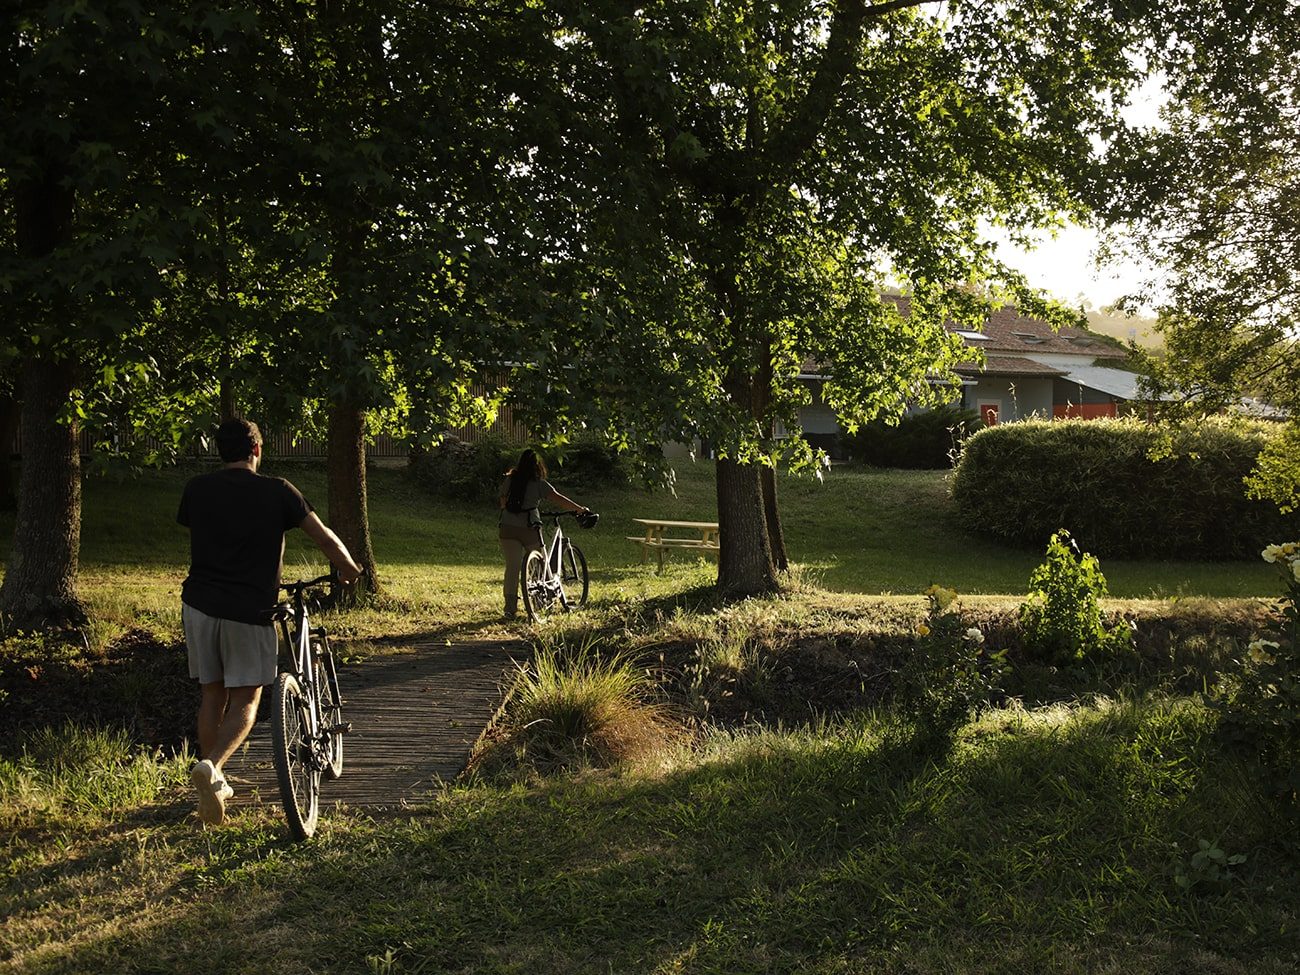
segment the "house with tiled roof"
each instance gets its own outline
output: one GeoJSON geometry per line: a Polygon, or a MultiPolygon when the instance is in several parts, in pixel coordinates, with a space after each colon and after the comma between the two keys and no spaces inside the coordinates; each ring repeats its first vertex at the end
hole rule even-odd
{"type": "Polygon", "coordinates": [[[964,364],[955,370],[963,379],[960,406],[974,411],[989,425],[1033,416],[1094,418],[1119,415],[1126,403],[1139,399],[1138,375],[1113,366],[1126,360],[1127,353],[1107,339],[1080,328],[1068,327],[1055,331],[1044,321],[1021,315],[1015,308],[1005,307],[994,313],[980,331],[952,328],[969,345],[983,350],[984,364],[964,364]]]}
{"type": "MultiPolygon", "coordinates": [[[[1091,418],[1117,416],[1128,403],[1140,399],[1137,374],[1113,366],[1125,361],[1127,353],[1112,340],[1080,328],[1068,327],[1056,331],[1044,321],[1021,315],[1015,308],[1005,307],[991,315],[982,329],[976,331],[950,324],[949,329],[970,346],[983,350],[983,364],[968,363],[955,368],[962,381],[958,406],[976,412],[987,425],[1032,417],[1091,418]]],[[[811,387],[814,400],[799,411],[803,437],[834,456],[840,456],[839,438],[842,428],[836,415],[821,399],[820,387],[825,378],[812,362],[806,364],[799,378],[811,387]]],[[[894,297],[905,310],[908,299],[894,297]]]]}

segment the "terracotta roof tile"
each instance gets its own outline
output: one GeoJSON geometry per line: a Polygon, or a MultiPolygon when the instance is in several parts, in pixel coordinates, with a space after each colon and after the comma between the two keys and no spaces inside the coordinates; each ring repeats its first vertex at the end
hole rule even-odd
{"type": "Polygon", "coordinates": [[[984,366],[968,363],[957,366],[955,370],[958,374],[967,376],[988,375],[1052,376],[1063,376],[1067,374],[1067,370],[1055,368],[1020,356],[1008,356],[991,354],[986,356],[986,362],[984,366]]]}
{"type": "MultiPolygon", "coordinates": [[[[1094,359],[1124,359],[1128,353],[1108,342],[1104,338],[1080,328],[1067,327],[1055,332],[1046,322],[1020,314],[1016,307],[1006,306],[991,315],[982,330],[987,339],[971,342],[989,353],[1004,352],[1036,354],[1069,353],[1090,356],[1094,359]]],[[[897,303],[901,311],[906,314],[911,300],[904,296],[888,296],[897,303]]],[[[964,327],[948,324],[951,331],[966,331],[964,327]]]]}

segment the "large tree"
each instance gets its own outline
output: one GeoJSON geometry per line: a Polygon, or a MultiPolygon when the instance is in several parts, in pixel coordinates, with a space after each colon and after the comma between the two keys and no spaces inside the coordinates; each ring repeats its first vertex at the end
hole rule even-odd
{"type": "Polygon", "coordinates": [[[1211,7],[1200,32],[1188,34],[1183,45],[1170,49],[1164,61],[1167,101],[1162,111],[1163,126],[1133,145],[1125,171],[1127,191],[1113,215],[1126,225],[1116,244],[1127,241],[1161,270],[1160,279],[1130,301],[1158,304],[1164,353],[1150,360],[1157,389],[1172,396],[1181,410],[1207,414],[1235,406],[1247,395],[1290,414],[1289,431],[1264,452],[1252,489],[1289,509],[1300,506],[1300,213],[1295,204],[1300,195],[1300,66],[1294,53],[1300,48],[1300,8],[1292,2],[1244,7],[1233,4],[1211,7]]]}
{"type": "Polygon", "coordinates": [[[588,336],[603,316],[617,319],[605,338],[614,368],[641,365],[641,378],[573,386],[572,393],[601,399],[596,412],[650,435],[705,436],[718,451],[718,510],[723,533],[718,586],[737,595],[775,589],[781,548],[774,496],[763,488],[762,471],[783,460],[808,461],[803,444],[772,439],[777,422],[797,430],[797,409],[808,397],[796,377],[810,361],[827,377],[823,395],[849,425],[948,395],[941,383],[963,352],[943,328],[947,320],[976,325],[996,302],[1013,298],[1029,311],[1048,312],[1040,297],[999,261],[987,227],[1000,224],[1014,238],[1092,210],[1106,199],[1100,179],[1105,152],[1124,129],[1120,108],[1141,74],[1136,56],[1157,46],[1141,5],[1023,0],[1001,4],[842,0],[833,3],[677,0],[635,5],[609,0],[592,3],[547,2],[554,86],[567,98],[563,107],[538,94],[533,103],[561,120],[530,162],[536,179],[552,178],[578,213],[575,240],[557,243],[557,254],[601,267],[589,290],[588,336]],[[910,295],[906,314],[880,294],[889,280],[901,281],[910,295]],[[631,389],[632,404],[615,402],[631,389]]]}
{"type": "Polygon", "coordinates": [[[6,346],[21,410],[23,452],[14,540],[0,594],[0,617],[18,626],[79,619],[83,613],[76,587],[80,523],[79,421],[96,378],[141,364],[149,341],[141,332],[155,301],[165,289],[159,267],[173,258],[187,218],[167,209],[157,176],[175,154],[164,122],[164,89],[171,62],[202,29],[203,4],[145,12],[136,4],[106,1],[76,4],[15,3],[6,5],[0,19],[0,165],[6,235],[0,246],[0,314],[14,337],[6,346]]]}

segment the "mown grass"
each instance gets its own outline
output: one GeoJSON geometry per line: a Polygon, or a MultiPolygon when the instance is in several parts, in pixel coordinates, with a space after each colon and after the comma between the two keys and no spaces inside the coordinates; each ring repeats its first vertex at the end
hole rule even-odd
{"type": "Polygon", "coordinates": [[[1269,973],[1294,971],[1300,945],[1294,826],[1255,785],[1250,769],[1224,756],[1213,740],[1208,713],[1188,702],[1154,700],[994,713],[967,727],[948,750],[927,750],[903,725],[881,714],[803,730],[715,735],[701,751],[669,753],[657,767],[569,776],[530,786],[479,784],[455,787],[405,821],[331,815],[314,844],[292,848],[266,817],[242,816],[230,828],[200,832],[181,812],[186,800],[165,794],[154,805],[97,814],[64,812],[6,834],[0,960],[14,971],[363,972],[1170,972],[1269,973]],[[1201,839],[1247,858],[1230,879],[1177,885],[1201,839]]]}
{"type": "MultiPolygon", "coordinates": [[[[947,497],[943,473],[834,468],[824,481],[782,476],[779,488],[789,550],[807,583],[831,591],[912,598],[936,581],[970,595],[1021,597],[1042,553],[1009,549],[968,533],[947,497]]],[[[369,477],[371,523],[385,596],[372,610],[352,613],[344,624],[351,636],[382,637],[424,632],[441,635],[495,625],[500,615],[500,555],[495,536],[496,514],[491,506],[444,501],[419,490],[401,469],[378,468],[369,477]]],[[[89,636],[94,644],[133,624],[179,631],[179,594],[188,556],[186,533],[174,520],[182,483],[198,469],[173,469],[120,479],[92,478],[85,484],[80,583],[95,617],[89,636]]],[[[712,583],[717,571],[711,561],[676,558],[662,576],[640,561],[639,549],[624,538],[642,533],[632,519],[639,516],[708,520],[717,518],[712,466],[682,462],[675,495],[627,487],[584,492],[580,486],[560,485],[603,514],[599,528],[573,535],[586,552],[593,576],[592,614],[620,618],[645,604],[712,583]]],[[[1114,598],[1157,599],[1272,597],[1275,586],[1262,563],[1177,563],[1108,561],[1103,566],[1114,598]]],[[[265,471],[291,478],[323,512],[326,495],[323,469],[318,465],[272,464],[265,471]]],[[[314,574],[324,566],[318,552],[300,532],[290,532],[286,543],[286,577],[314,574]]],[[[0,513],[0,560],[6,555],[12,536],[12,514],[0,513]]]]}

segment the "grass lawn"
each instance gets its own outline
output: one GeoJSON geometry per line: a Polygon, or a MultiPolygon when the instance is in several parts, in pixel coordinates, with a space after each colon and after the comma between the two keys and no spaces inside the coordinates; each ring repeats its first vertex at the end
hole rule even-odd
{"type": "Polygon", "coordinates": [[[1150,702],[994,714],[964,729],[950,750],[927,750],[886,719],[871,716],[811,730],[716,736],[694,751],[668,751],[652,766],[561,777],[527,785],[462,784],[402,819],[330,814],[313,843],[292,847],[271,814],[243,814],[227,827],[201,832],[192,819],[179,762],[164,768],[161,788],[107,804],[71,786],[61,808],[30,778],[20,790],[12,767],[0,763],[0,904],[8,919],[0,934],[0,969],[25,972],[276,972],[673,973],[852,973],[1199,972],[1263,975],[1296,971],[1300,896],[1292,831],[1242,767],[1224,758],[1211,738],[1206,712],[1191,703],[1150,702]],[[1217,879],[1194,859],[1202,843],[1245,861],[1217,879]]]}
{"type": "MultiPolygon", "coordinates": [[[[1250,761],[1227,753],[1214,734],[1214,715],[1195,698],[1176,695],[1172,678],[1101,699],[1071,685],[1073,700],[1039,708],[1013,701],[962,727],[949,743],[922,738],[885,705],[796,726],[708,727],[695,738],[670,737],[638,763],[560,775],[460,782],[397,817],[330,810],[313,842],[293,846],[273,805],[242,811],[220,830],[198,827],[187,782],[188,756],[143,752],[121,733],[63,728],[4,743],[0,759],[0,972],[569,973],[1176,973],[1271,975],[1300,969],[1300,885],[1295,808],[1274,799],[1250,761]]],[[[782,480],[783,516],[802,582],[789,597],[718,608],[699,595],[716,574],[712,562],[679,560],[660,576],[628,541],[634,516],[713,518],[712,470],[698,465],[681,471],[677,496],[622,490],[572,494],[603,513],[598,529],[576,534],[593,568],[593,609],[570,617],[570,628],[602,627],[606,639],[643,655],[683,638],[714,639],[713,651],[748,660],[772,633],[815,637],[829,660],[841,635],[911,637],[922,590],[933,581],[960,589],[975,606],[1018,604],[1039,553],[1013,552],[962,532],[937,474],[834,469],[826,482],[782,480]]],[[[372,526],[387,595],[375,606],[335,617],[330,626],[357,642],[402,634],[499,634],[499,559],[492,508],[433,500],[393,469],[371,472],[372,526]]],[[[96,614],[90,642],[108,642],[129,625],[175,633],[188,542],[173,513],[187,472],[171,471],[122,482],[90,480],[85,493],[82,584],[96,614]]],[[[1105,563],[1115,597],[1221,607],[1224,620],[1247,605],[1236,597],[1277,597],[1277,577],[1260,564],[1105,563]]],[[[286,575],[314,573],[319,562],[300,533],[291,533],[286,575]]],[[[304,467],[280,470],[323,508],[323,472],[304,467]]],[[[569,634],[550,625],[509,632],[561,643],[569,634]]],[[[0,520],[0,545],[8,545],[12,518],[0,520]]]]}
{"type": "MultiPolygon", "coordinates": [[[[1042,553],[1011,549],[966,532],[947,497],[944,473],[836,468],[824,479],[782,477],[779,490],[788,549],[810,583],[833,592],[913,597],[934,582],[969,594],[1020,597],[1042,553]]],[[[356,632],[372,635],[446,631],[490,625],[499,615],[500,560],[493,507],[434,499],[411,483],[402,469],[380,469],[369,472],[370,506],[374,546],[389,598],[374,617],[358,616],[351,622],[356,632]]],[[[193,470],[169,470],[121,480],[90,478],[85,487],[81,561],[83,589],[103,627],[136,619],[178,629],[178,594],[187,561],[187,533],[173,521],[180,490],[193,470]]],[[[573,534],[587,555],[593,576],[592,603],[597,612],[712,582],[717,572],[711,561],[677,556],[663,576],[640,562],[639,548],[624,537],[642,533],[632,519],[639,516],[703,520],[716,519],[712,465],[682,462],[675,495],[625,488],[586,492],[559,484],[603,515],[598,529],[573,534]]],[[[1128,599],[1237,598],[1275,595],[1274,579],[1264,563],[1107,562],[1103,566],[1113,597],[1128,599]]],[[[268,465],[265,472],[289,477],[324,512],[326,492],[322,467],[268,465]]],[[[286,552],[286,577],[314,573],[322,566],[318,553],[301,532],[290,532],[286,552]]],[[[12,514],[0,515],[0,557],[12,542],[12,514]]]]}

